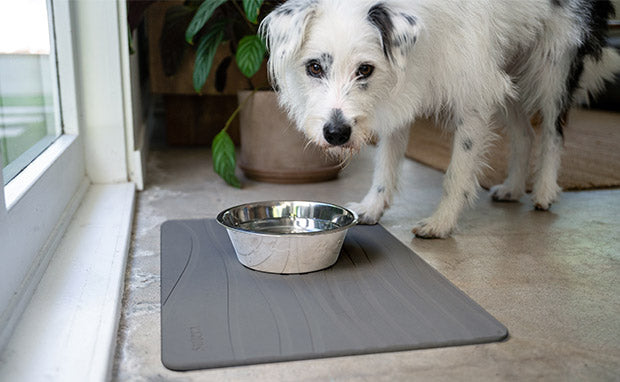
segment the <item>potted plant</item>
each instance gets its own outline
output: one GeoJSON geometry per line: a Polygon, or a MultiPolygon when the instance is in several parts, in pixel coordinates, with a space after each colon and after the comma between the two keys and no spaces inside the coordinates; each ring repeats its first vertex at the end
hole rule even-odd
{"type": "Polygon", "coordinates": [[[239,105],[212,142],[212,153],[215,172],[231,185],[240,188],[240,181],[235,175],[236,161],[234,144],[227,131],[231,123],[240,113],[242,168],[246,176],[259,180],[288,183],[324,180],[336,177],[340,167],[336,161],[328,158],[315,147],[304,148],[304,140],[301,133],[291,126],[285,114],[279,110],[272,91],[264,95],[256,90],[271,89],[266,81],[265,65],[266,57],[265,44],[257,34],[260,21],[281,1],[247,0],[188,0],[182,4],[170,7],[166,13],[162,38],[173,40],[160,42],[161,46],[171,47],[177,51],[162,51],[164,70],[175,71],[182,59],[185,47],[170,42],[178,41],[181,32],[187,43],[195,48],[195,57],[192,82],[195,92],[200,93],[211,71],[215,70],[215,89],[222,89],[226,86],[227,70],[234,64],[247,79],[247,87],[251,92],[238,92],[239,105]],[[287,140],[289,142],[273,148],[273,141],[287,140]],[[259,133],[249,127],[249,123],[258,123],[259,133]],[[227,46],[229,54],[221,54],[221,45],[227,46]],[[286,155],[291,146],[297,151],[292,155],[286,155]]]}
{"type": "MultiPolygon", "coordinates": [[[[232,50],[235,54],[235,61],[242,73],[249,79],[258,71],[265,57],[266,49],[264,43],[257,34],[258,17],[264,0],[243,0],[243,10],[237,1],[215,0],[206,0],[201,3],[186,30],[185,39],[191,45],[198,36],[198,41],[193,80],[194,89],[199,92],[207,78],[212,66],[216,50],[228,35],[232,50]],[[241,16],[243,22],[239,22],[239,17],[230,17],[231,13],[226,11],[226,6],[232,6],[236,12],[231,14],[241,16]],[[239,24],[247,26],[249,30],[241,33],[243,37],[239,38],[239,24]],[[212,17],[217,10],[225,13],[220,17],[212,17]]],[[[238,112],[238,107],[224,127],[215,137],[212,144],[212,153],[214,169],[228,184],[240,188],[241,184],[235,173],[236,163],[234,143],[227,132],[230,123],[238,112]]],[[[221,68],[227,68],[226,64],[221,68]]]]}

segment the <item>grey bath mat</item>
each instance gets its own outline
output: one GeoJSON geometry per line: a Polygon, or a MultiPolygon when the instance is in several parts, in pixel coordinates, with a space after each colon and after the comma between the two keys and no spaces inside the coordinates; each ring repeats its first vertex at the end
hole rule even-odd
{"type": "Polygon", "coordinates": [[[187,370],[261,363],[481,343],[501,340],[507,336],[507,329],[472,300],[380,226],[357,226],[349,231],[337,263],[329,269],[302,275],[277,275],[258,272],[244,267],[236,259],[233,248],[224,229],[213,220],[166,221],[161,228],[161,277],[162,361],[166,367],[175,370],[187,370]]]}

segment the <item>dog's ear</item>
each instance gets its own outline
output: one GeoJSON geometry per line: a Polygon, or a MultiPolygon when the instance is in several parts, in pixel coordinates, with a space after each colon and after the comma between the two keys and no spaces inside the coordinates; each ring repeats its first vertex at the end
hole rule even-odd
{"type": "Polygon", "coordinates": [[[383,3],[377,3],[368,10],[368,21],[379,30],[384,54],[389,61],[399,67],[404,68],[407,56],[417,41],[417,37],[419,32],[419,23],[417,17],[404,11],[393,9],[383,3]]]}
{"type": "Polygon", "coordinates": [[[279,82],[283,81],[286,68],[296,56],[301,48],[305,37],[308,24],[314,15],[316,10],[316,1],[300,0],[288,0],[265,17],[259,28],[259,32],[266,44],[270,55],[268,66],[270,78],[275,88],[279,82]]]}

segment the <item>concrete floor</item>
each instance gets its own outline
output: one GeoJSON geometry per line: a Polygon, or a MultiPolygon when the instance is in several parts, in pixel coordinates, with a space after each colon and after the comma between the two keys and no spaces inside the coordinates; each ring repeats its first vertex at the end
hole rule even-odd
{"type": "Polygon", "coordinates": [[[159,225],[167,219],[212,218],[222,209],[245,202],[269,199],[302,199],[321,200],[340,204],[361,199],[370,185],[373,148],[367,148],[343,171],[337,181],[306,185],[276,185],[245,180],[243,190],[231,189],[213,174],[209,151],[202,149],[164,149],[152,151],[148,162],[148,184],[138,198],[114,371],[114,381],[226,381],[328,380],[361,381],[439,380],[620,380],[620,190],[566,192],[549,212],[535,212],[526,196],[516,204],[494,204],[484,191],[475,208],[463,213],[459,231],[450,239],[430,241],[414,238],[410,231],[415,221],[430,215],[441,196],[442,173],[408,160],[404,163],[401,189],[392,208],[384,215],[381,224],[510,329],[510,338],[500,343],[269,364],[181,373],[168,370],[160,362],[159,225]]]}

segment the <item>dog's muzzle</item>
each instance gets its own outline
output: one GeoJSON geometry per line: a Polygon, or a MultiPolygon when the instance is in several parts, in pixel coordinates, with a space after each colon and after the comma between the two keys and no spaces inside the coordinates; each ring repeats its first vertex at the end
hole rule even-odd
{"type": "Polygon", "coordinates": [[[323,130],[323,135],[326,141],[330,144],[336,146],[340,146],[348,142],[350,138],[352,129],[350,125],[346,121],[342,112],[340,109],[334,109],[331,116],[329,121],[324,125],[323,130]]]}

